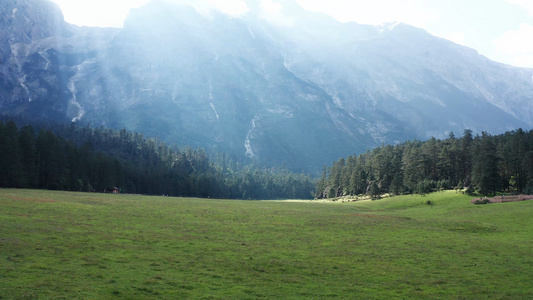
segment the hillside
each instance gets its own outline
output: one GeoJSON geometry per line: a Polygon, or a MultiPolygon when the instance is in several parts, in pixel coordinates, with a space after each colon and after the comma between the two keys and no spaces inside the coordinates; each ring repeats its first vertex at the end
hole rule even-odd
{"type": "Polygon", "coordinates": [[[324,15],[305,11],[292,1],[284,1],[279,18],[274,18],[249,1],[250,12],[241,18],[234,18],[214,11],[209,14],[200,13],[191,7],[154,1],[131,12],[122,29],[78,27],[65,23],[58,6],[46,0],[4,0],[0,6],[0,75],[0,108],[3,114],[86,124],[139,131],[149,136],[157,136],[168,143],[206,148],[210,152],[224,152],[244,160],[253,160],[269,166],[284,164],[292,169],[316,172],[324,165],[343,157],[385,144],[394,144],[409,139],[444,138],[452,131],[459,133],[469,128],[475,133],[486,131],[496,134],[515,129],[533,127],[533,96],[532,70],[512,67],[493,62],[472,50],[433,36],[422,30],[403,24],[390,24],[378,27],[338,22],[324,15]]]}

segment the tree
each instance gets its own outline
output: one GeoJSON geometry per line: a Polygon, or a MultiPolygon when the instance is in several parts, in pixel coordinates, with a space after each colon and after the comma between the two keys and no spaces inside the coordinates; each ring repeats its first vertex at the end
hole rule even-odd
{"type": "Polygon", "coordinates": [[[369,193],[369,194],[372,200],[380,199],[381,197],[381,191],[376,181],[374,181],[370,184],[369,193]]]}
{"type": "Polygon", "coordinates": [[[0,176],[0,184],[5,187],[24,187],[27,185],[26,178],[27,177],[23,169],[22,156],[18,134],[18,129],[15,123],[11,121],[4,126],[0,126],[0,170],[2,170],[0,176]]]}
{"type": "Polygon", "coordinates": [[[19,136],[20,149],[22,157],[22,171],[25,175],[24,186],[25,187],[37,188],[37,182],[38,172],[37,165],[38,167],[35,133],[31,126],[25,126],[20,129],[19,136]]]}
{"type": "Polygon", "coordinates": [[[459,170],[459,177],[464,187],[470,186],[471,182],[472,164],[473,164],[472,159],[472,152],[473,136],[471,130],[465,130],[463,136],[461,140],[461,146],[459,160],[460,160],[459,165],[460,165],[459,170]]]}
{"type": "Polygon", "coordinates": [[[401,172],[396,172],[398,173],[395,173],[390,186],[389,192],[395,195],[400,195],[402,194],[404,190],[402,176],[401,172]]]}
{"type": "Polygon", "coordinates": [[[497,190],[499,190],[500,186],[498,170],[498,158],[496,148],[490,135],[483,131],[481,138],[476,138],[476,142],[474,148],[474,156],[475,158],[472,173],[472,181],[479,193],[484,194],[495,194],[497,190]]]}

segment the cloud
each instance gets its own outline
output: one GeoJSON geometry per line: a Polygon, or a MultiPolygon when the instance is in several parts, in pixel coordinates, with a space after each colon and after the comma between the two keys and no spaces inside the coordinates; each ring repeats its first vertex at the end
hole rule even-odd
{"type": "Polygon", "coordinates": [[[520,26],[519,30],[514,30],[508,31],[501,36],[494,40],[493,43],[496,47],[496,50],[504,54],[515,55],[529,53],[533,54],[533,39],[531,38],[533,35],[533,26],[525,23],[520,26]]]}
{"type": "Polygon", "coordinates": [[[511,4],[515,4],[518,5],[527,10],[530,16],[533,16],[533,1],[529,0],[507,0],[505,1],[511,4]]]}
{"type": "Polygon", "coordinates": [[[529,55],[521,55],[515,56],[511,58],[511,64],[517,66],[525,67],[529,68],[533,68],[533,54],[529,55]]]}
{"type": "MultiPolygon", "coordinates": [[[[193,7],[197,12],[205,17],[212,17],[213,10],[219,11],[227,15],[234,16],[240,16],[245,14],[249,9],[244,0],[226,0],[222,1],[216,0],[163,0],[170,3],[171,3],[193,7]]],[[[104,0],[109,2],[116,1],[121,1],[119,0],[104,0]]],[[[121,0],[124,1],[131,1],[129,0],[121,0]]],[[[144,0],[148,2],[151,0],[144,0]]]]}
{"type": "Polygon", "coordinates": [[[362,24],[378,25],[398,21],[418,27],[422,28],[429,22],[436,18],[435,14],[422,6],[415,0],[404,0],[400,1],[396,0],[332,0],[325,1],[321,0],[298,0],[299,4],[306,9],[314,11],[320,11],[330,15],[342,22],[356,22],[362,24]]]}
{"type": "Polygon", "coordinates": [[[279,2],[275,2],[271,0],[266,0],[261,3],[261,6],[264,12],[268,14],[280,14],[281,10],[282,10],[282,6],[279,2]]]}
{"type": "Polygon", "coordinates": [[[216,0],[208,0],[207,2],[221,11],[226,14],[233,15],[242,15],[248,11],[249,9],[247,5],[244,0],[226,0],[222,1],[216,0]]]}
{"type": "Polygon", "coordinates": [[[270,0],[263,0],[261,3],[261,17],[270,22],[273,23],[284,26],[291,26],[294,24],[294,20],[290,17],[284,14],[283,10],[283,6],[281,2],[270,0]]]}
{"type": "Polygon", "coordinates": [[[533,39],[530,38],[533,36],[533,26],[525,23],[520,26],[518,30],[513,30],[505,32],[504,34],[493,41],[497,52],[511,57],[509,59],[513,65],[533,67],[533,39]]]}

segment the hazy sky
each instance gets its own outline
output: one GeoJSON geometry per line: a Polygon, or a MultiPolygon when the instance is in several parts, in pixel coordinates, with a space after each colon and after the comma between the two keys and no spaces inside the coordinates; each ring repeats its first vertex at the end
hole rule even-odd
{"type": "MultiPolygon", "coordinates": [[[[304,9],[324,12],[343,22],[354,21],[363,24],[379,25],[385,22],[400,21],[426,30],[434,35],[447,38],[457,43],[473,48],[493,60],[517,66],[533,67],[533,0],[297,0],[304,9]]],[[[149,2],[149,0],[53,0],[61,6],[67,22],[79,25],[121,27],[130,8],[137,7],[149,2]]],[[[205,0],[225,12],[237,15],[247,10],[244,0],[205,0]]],[[[264,6],[275,10],[281,0],[263,0],[264,6]]]]}

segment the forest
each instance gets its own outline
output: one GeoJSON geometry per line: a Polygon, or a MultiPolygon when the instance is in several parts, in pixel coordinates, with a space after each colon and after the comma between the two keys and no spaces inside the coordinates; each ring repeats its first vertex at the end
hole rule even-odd
{"type": "Polygon", "coordinates": [[[156,138],[146,138],[142,134],[130,132],[124,129],[119,131],[102,128],[79,127],[75,124],[22,125],[11,120],[0,121],[0,187],[13,188],[25,188],[96,192],[103,192],[107,189],[117,187],[121,193],[233,199],[308,199],[313,197],[316,181],[308,175],[295,173],[283,168],[264,168],[252,164],[245,165],[222,154],[208,156],[203,149],[169,147],[156,138]]]}
{"type": "Polygon", "coordinates": [[[224,154],[208,154],[202,149],[170,147],[158,139],[145,137],[141,134],[123,129],[118,131],[104,128],[81,127],[75,124],[37,124],[20,126],[20,122],[0,121],[0,187],[100,192],[117,186],[122,193],[232,199],[319,199],[346,196],[369,195],[375,200],[385,194],[397,195],[414,193],[423,194],[446,189],[466,189],[468,193],[491,195],[501,192],[512,194],[533,194],[533,131],[516,130],[499,135],[491,135],[485,132],[474,136],[471,130],[465,130],[463,136],[458,138],[452,133],[444,140],[409,141],[396,145],[384,145],[362,154],[340,159],[324,169],[319,180],[307,174],[297,174],[283,167],[269,168],[253,164],[245,164],[224,154]]]}
{"type": "Polygon", "coordinates": [[[375,199],[386,193],[396,195],[413,193],[422,194],[445,189],[465,189],[469,193],[477,193],[483,195],[493,195],[498,192],[514,194],[519,193],[533,194],[533,131],[517,130],[494,136],[485,132],[474,137],[471,130],[465,130],[462,137],[458,138],[452,133],[444,140],[431,139],[426,141],[408,141],[394,146],[390,145],[379,147],[365,153],[342,158],[323,170],[322,177],[318,180],[316,198],[332,198],[350,195],[368,195],[375,199]]]}

